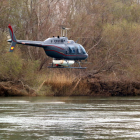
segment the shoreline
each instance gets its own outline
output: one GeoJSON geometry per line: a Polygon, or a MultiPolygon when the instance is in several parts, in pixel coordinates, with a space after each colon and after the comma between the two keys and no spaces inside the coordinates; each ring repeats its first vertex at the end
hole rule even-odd
{"type": "Polygon", "coordinates": [[[83,78],[72,83],[61,83],[61,87],[59,81],[57,84],[44,82],[44,84],[39,92],[38,92],[35,90],[26,85],[27,86],[24,86],[20,83],[22,82],[17,82],[16,84],[11,82],[0,82],[0,96],[6,97],[9,96],[111,96],[140,96],[140,82],[134,81],[114,81],[116,80],[108,81],[104,81],[97,77],[93,77],[95,78],[83,78]]]}

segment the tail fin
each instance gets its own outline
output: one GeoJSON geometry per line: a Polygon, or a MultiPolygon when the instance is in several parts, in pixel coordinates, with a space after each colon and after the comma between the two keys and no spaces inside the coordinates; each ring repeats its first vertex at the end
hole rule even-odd
{"type": "Polygon", "coordinates": [[[10,50],[8,51],[13,52],[14,49],[17,42],[17,41],[12,28],[10,24],[8,25],[10,26],[8,26],[11,38],[12,44],[11,42],[10,50]]]}

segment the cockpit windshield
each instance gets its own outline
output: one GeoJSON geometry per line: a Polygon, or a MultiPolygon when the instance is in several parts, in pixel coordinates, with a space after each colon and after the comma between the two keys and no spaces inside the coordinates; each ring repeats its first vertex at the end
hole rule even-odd
{"type": "Polygon", "coordinates": [[[77,51],[80,55],[82,53],[82,49],[81,49],[80,45],[76,45],[77,49],[77,51]]]}
{"type": "Polygon", "coordinates": [[[86,52],[83,46],[79,44],[80,47],[84,55],[85,53],[86,55],[86,52]]]}
{"type": "Polygon", "coordinates": [[[68,45],[68,50],[70,54],[76,54],[74,53],[82,54],[86,54],[86,52],[82,45],[78,44],[76,45],[68,45]]]}

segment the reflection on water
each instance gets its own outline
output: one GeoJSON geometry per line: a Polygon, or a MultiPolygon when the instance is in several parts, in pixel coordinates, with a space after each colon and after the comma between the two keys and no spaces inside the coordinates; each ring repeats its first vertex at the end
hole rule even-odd
{"type": "Polygon", "coordinates": [[[140,139],[140,97],[120,97],[118,98],[114,97],[110,98],[80,97],[18,97],[16,98],[0,98],[0,140],[12,140],[21,139],[28,140],[32,139],[45,140],[76,140],[111,139],[140,139]]]}

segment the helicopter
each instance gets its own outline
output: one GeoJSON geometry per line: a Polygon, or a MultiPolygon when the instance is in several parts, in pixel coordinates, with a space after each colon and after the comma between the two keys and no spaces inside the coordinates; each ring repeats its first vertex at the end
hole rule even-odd
{"type": "Polygon", "coordinates": [[[53,58],[53,60],[50,67],[49,65],[48,68],[71,68],[82,69],[86,69],[86,67],[81,67],[80,63],[82,59],[83,60],[86,60],[88,56],[87,52],[86,51],[82,45],[74,42],[73,40],[68,40],[67,35],[67,31],[69,28],[62,27],[61,33],[61,37],[58,36],[56,37],[47,38],[45,41],[39,41],[21,40],[17,40],[15,36],[11,25],[9,24],[8,26],[10,34],[11,39],[10,39],[6,41],[11,42],[11,44],[9,52],[13,52],[15,48],[16,44],[20,44],[30,46],[39,47],[43,48],[45,52],[48,56],[53,58]],[[79,64],[79,67],[71,67],[75,62],[79,64]]]}

